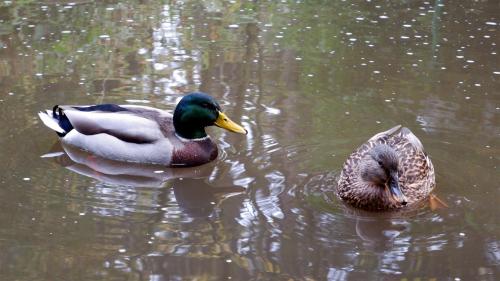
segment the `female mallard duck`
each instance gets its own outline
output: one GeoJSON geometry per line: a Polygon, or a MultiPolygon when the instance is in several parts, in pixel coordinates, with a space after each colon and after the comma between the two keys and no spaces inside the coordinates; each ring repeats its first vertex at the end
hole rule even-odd
{"type": "Polygon", "coordinates": [[[218,151],[216,145],[205,132],[205,127],[215,125],[233,132],[247,134],[246,130],[232,121],[222,112],[218,103],[211,97],[202,93],[191,93],[181,99],[175,109],[173,116],[165,111],[147,106],[106,104],[87,106],[56,106],[52,109],[38,114],[45,125],[57,132],[63,143],[74,146],[101,157],[122,161],[159,164],[171,166],[196,166],[212,161],[217,157],[218,151]]]}
{"type": "Polygon", "coordinates": [[[339,197],[354,207],[369,210],[393,210],[411,206],[427,198],[435,185],[435,176],[432,162],[424,151],[422,143],[409,129],[399,125],[389,130],[376,134],[351,154],[345,162],[338,181],[337,193],[339,197]]]}

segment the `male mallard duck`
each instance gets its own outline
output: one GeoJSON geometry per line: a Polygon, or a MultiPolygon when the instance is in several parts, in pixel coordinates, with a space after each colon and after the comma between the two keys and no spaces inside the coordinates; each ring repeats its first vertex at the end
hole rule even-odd
{"type": "Polygon", "coordinates": [[[399,125],[389,130],[376,134],[351,154],[345,162],[338,181],[337,193],[340,198],[355,207],[368,210],[392,210],[414,205],[424,199],[428,198],[435,185],[435,176],[432,162],[424,151],[422,143],[409,129],[399,125]]]}
{"type": "Polygon", "coordinates": [[[218,151],[216,145],[205,132],[205,127],[215,125],[233,132],[247,134],[246,130],[232,121],[222,112],[218,103],[211,97],[203,93],[191,93],[181,99],[175,109],[173,116],[165,111],[147,106],[106,104],[87,106],[54,106],[53,110],[38,113],[41,119],[45,125],[57,132],[63,143],[74,146],[101,157],[122,161],[159,164],[171,166],[196,166],[212,161],[217,157],[218,151]]]}

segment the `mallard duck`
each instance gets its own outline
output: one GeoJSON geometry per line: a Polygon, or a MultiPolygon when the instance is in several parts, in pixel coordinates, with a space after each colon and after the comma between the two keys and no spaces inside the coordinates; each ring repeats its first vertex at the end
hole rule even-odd
{"type": "Polygon", "coordinates": [[[345,162],[338,181],[337,194],[342,200],[355,207],[367,210],[379,210],[383,211],[407,208],[415,205],[428,197],[435,186],[435,177],[433,164],[428,156],[424,151],[422,143],[409,129],[399,125],[389,130],[376,134],[351,154],[345,162]]]}
{"type": "Polygon", "coordinates": [[[57,133],[64,144],[68,144],[87,151],[98,156],[114,160],[143,163],[150,163],[171,166],[194,166],[203,164],[214,160],[219,153],[216,145],[205,132],[205,127],[214,125],[236,133],[247,134],[244,128],[232,121],[222,112],[218,103],[209,95],[202,93],[192,93],[183,97],[176,107],[172,115],[166,111],[146,106],[105,104],[86,106],[63,106],[57,105],[51,110],[40,112],[39,116],[45,125],[57,133]]]}

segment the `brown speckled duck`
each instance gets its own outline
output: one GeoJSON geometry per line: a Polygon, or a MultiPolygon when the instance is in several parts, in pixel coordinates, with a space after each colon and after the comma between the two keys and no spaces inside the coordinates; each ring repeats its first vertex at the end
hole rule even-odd
{"type": "Polygon", "coordinates": [[[435,186],[435,177],[433,165],[430,159],[424,151],[422,143],[409,129],[399,125],[389,130],[376,134],[351,154],[345,162],[338,181],[337,194],[342,200],[355,207],[373,211],[387,211],[407,208],[415,205],[428,197],[435,186]]]}
{"type": "Polygon", "coordinates": [[[147,106],[104,104],[88,106],[61,106],[57,105],[51,110],[39,113],[40,118],[46,126],[57,132],[63,143],[82,149],[101,157],[114,160],[142,163],[150,163],[171,166],[196,166],[212,161],[217,157],[218,151],[216,145],[205,132],[205,127],[214,125],[238,133],[247,134],[246,130],[232,121],[222,112],[218,103],[209,95],[202,93],[192,93],[183,97],[176,107],[173,115],[165,111],[147,106]]]}

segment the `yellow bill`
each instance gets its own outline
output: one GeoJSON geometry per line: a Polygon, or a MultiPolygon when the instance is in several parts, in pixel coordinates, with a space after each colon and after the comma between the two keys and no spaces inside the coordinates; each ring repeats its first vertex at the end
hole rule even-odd
{"type": "Polygon", "coordinates": [[[217,126],[225,129],[232,132],[244,134],[247,134],[247,131],[241,126],[231,120],[223,113],[219,111],[218,113],[219,113],[217,120],[215,121],[215,125],[217,126]]]}

